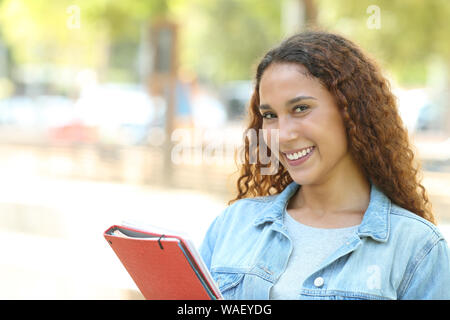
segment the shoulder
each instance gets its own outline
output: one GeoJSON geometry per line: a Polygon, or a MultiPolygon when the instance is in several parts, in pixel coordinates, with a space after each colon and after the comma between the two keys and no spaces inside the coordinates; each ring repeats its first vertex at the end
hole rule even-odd
{"type": "Polygon", "coordinates": [[[240,199],[227,206],[214,220],[210,227],[210,229],[214,228],[216,231],[220,231],[225,225],[228,230],[230,225],[235,224],[243,225],[252,224],[256,219],[260,218],[264,210],[273,204],[279,195],[280,194],[275,195],[240,199]]]}
{"type": "Polygon", "coordinates": [[[409,238],[413,237],[419,239],[427,239],[433,241],[438,241],[444,239],[443,235],[436,225],[414,213],[393,203],[392,202],[391,209],[391,223],[392,231],[407,234],[409,234],[409,238]]]}
{"type": "Polygon", "coordinates": [[[247,198],[238,200],[227,207],[218,215],[210,226],[207,232],[201,247],[201,253],[208,266],[219,263],[225,263],[221,259],[228,259],[228,265],[232,256],[238,265],[238,260],[244,255],[251,251],[255,241],[257,240],[261,233],[261,229],[257,228],[256,223],[257,219],[264,215],[264,211],[275,202],[277,195],[263,197],[247,198]]]}
{"type": "Polygon", "coordinates": [[[446,248],[447,244],[446,240],[437,226],[427,220],[408,210],[393,204],[391,210],[390,237],[390,243],[393,244],[400,256],[404,256],[407,261],[414,265],[429,255],[429,253],[438,247],[446,248]]]}
{"type": "Polygon", "coordinates": [[[234,221],[240,221],[240,225],[244,222],[253,223],[256,219],[260,218],[263,213],[263,211],[274,203],[279,195],[280,194],[275,195],[257,197],[240,199],[239,199],[227,207],[218,218],[224,223],[230,223],[234,221]]]}
{"type": "Polygon", "coordinates": [[[392,235],[394,239],[397,239],[397,261],[405,260],[407,265],[397,264],[403,267],[402,272],[403,277],[398,287],[398,297],[401,299],[450,299],[448,288],[450,284],[450,253],[447,242],[439,228],[432,223],[408,210],[392,204],[391,217],[392,235]]]}

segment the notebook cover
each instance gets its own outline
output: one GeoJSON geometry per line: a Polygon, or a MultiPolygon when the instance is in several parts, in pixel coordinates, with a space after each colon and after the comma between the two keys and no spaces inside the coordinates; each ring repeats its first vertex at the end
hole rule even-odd
{"type": "Polygon", "coordinates": [[[104,236],[128,272],[143,295],[146,299],[157,300],[207,300],[212,299],[196,274],[180,247],[181,243],[179,239],[176,241],[169,241],[163,238],[158,242],[154,240],[138,238],[127,238],[109,235],[108,231],[115,227],[124,228],[121,226],[113,226],[104,233],[104,236]]]}

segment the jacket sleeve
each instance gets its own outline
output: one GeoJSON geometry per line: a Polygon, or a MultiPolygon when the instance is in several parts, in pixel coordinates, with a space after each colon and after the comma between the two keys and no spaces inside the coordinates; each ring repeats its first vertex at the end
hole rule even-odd
{"type": "Polygon", "coordinates": [[[220,228],[221,228],[221,223],[222,217],[225,212],[215,218],[209,227],[204,238],[200,247],[200,254],[208,270],[211,270],[211,263],[213,254],[220,228]]]}
{"type": "Polygon", "coordinates": [[[399,299],[424,300],[428,299],[439,300],[450,299],[450,254],[448,246],[444,238],[441,237],[438,241],[419,257],[415,266],[411,273],[411,276],[407,279],[403,290],[400,292],[399,299]]]}

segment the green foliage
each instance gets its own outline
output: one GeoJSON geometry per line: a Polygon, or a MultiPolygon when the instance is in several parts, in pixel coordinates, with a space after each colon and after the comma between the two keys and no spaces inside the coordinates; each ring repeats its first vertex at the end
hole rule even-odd
{"type": "Polygon", "coordinates": [[[118,1],[114,0],[60,0],[56,1],[40,0],[5,0],[0,3],[0,21],[3,37],[10,46],[16,63],[36,63],[51,62],[56,64],[81,65],[88,67],[97,67],[103,65],[106,58],[105,53],[110,43],[119,42],[123,40],[139,42],[140,23],[152,17],[166,14],[167,10],[166,1],[162,0],[143,1],[137,0],[118,1]],[[68,27],[69,20],[75,18],[69,10],[70,6],[77,6],[79,10],[79,28],[72,28],[68,27]]]}
{"type": "Polygon", "coordinates": [[[342,1],[328,0],[319,0],[317,3],[319,7],[319,23],[328,29],[339,32],[348,36],[363,47],[380,61],[382,65],[388,69],[400,84],[409,85],[423,85],[427,77],[427,65],[431,58],[437,55],[450,62],[450,44],[448,40],[450,33],[450,24],[448,23],[450,15],[450,1],[444,0],[411,0],[405,1],[393,0],[346,0],[343,6],[342,1]],[[368,29],[367,21],[371,14],[366,11],[371,4],[380,7],[380,29],[368,29]]]}
{"type": "MultiPolygon", "coordinates": [[[[216,82],[252,78],[255,65],[264,52],[282,39],[281,12],[283,1],[265,0],[126,0],[2,0],[0,4],[0,19],[1,35],[11,49],[14,59],[18,64],[33,63],[50,63],[74,67],[90,67],[98,69],[129,69],[135,56],[133,51],[139,44],[142,26],[163,17],[179,24],[179,60],[181,69],[216,82]],[[71,15],[66,11],[72,4],[80,7],[80,28],[67,28],[67,22],[71,15]]],[[[450,43],[447,38],[450,33],[450,0],[410,0],[406,1],[378,0],[316,0],[319,25],[326,29],[344,34],[359,44],[372,55],[403,84],[423,84],[427,76],[427,64],[433,56],[440,56],[446,61],[450,61],[450,43]],[[367,22],[371,14],[366,11],[371,4],[380,7],[381,29],[368,29],[367,22]]]]}
{"type": "Polygon", "coordinates": [[[182,66],[190,71],[194,71],[204,78],[212,79],[218,82],[241,79],[250,79],[252,75],[252,67],[267,49],[280,40],[280,2],[270,0],[193,0],[181,10],[175,12],[176,17],[183,22],[180,57],[182,66]]]}
{"type": "Polygon", "coordinates": [[[108,50],[123,47],[125,42],[129,49],[131,44],[138,45],[142,23],[150,24],[154,19],[163,18],[174,20],[180,25],[179,55],[181,68],[197,74],[202,77],[219,81],[250,78],[252,63],[271,45],[279,40],[280,5],[277,1],[267,0],[194,0],[190,1],[178,0],[167,1],[163,0],[144,1],[140,0],[119,1],[115,0],[60,0],[56,1],[40,0],[5,0],[0,5],[0,21],[4,37],[12,50],[16,63],[42,63],[50,61],[57,64],[105,68],[105,64],[115,64],[109,66],[114,68],[126,65],[121,59],[126,59],[121,51],[108,57],[108,50]],[[80,7],[80,29],[71,29],[66,26],[69,15],[66,11],[71,4],[80,7]]]}

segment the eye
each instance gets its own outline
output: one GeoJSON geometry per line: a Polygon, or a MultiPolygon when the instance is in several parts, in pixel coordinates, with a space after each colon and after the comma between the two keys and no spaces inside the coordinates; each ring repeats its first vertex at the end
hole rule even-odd
{"type": "Polygon", "coordinates": [[[300,113],[307,110],[308,109],[310,108],[306,105],[298,105],[293,108],[293,109],[296,113],[300,113]],[[301,111],[296,111],[299,110],[301,111]]]}
{"type": "Polygon", "coordinates": [[[266,112],[262,114],[262,118],[265,119],[271,119],[275,118],[275,114],[271,112],[266,112]]]}

